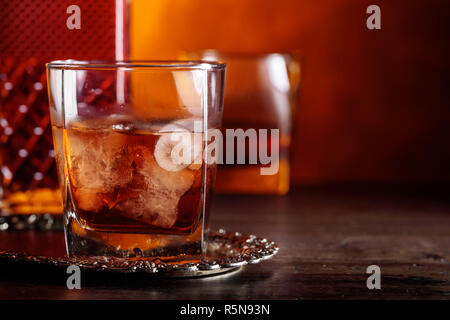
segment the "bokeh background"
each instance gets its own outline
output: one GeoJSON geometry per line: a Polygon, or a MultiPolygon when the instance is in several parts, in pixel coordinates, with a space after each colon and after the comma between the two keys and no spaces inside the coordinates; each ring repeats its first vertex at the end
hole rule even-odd
{"type": "Polygon", "coordinates": [[[450,180],[450,63],[449,30],[450,2],[435,0],[390,0],[386,1],[342,0],[283,0],[271,1],[249,0],[178,0],[162,1],[132,0],[130,10],[130,50],[132,59],[162,59],[177,58],[180,51],[210,48],[231,51],[260,52],[301,50],[304,58],[302,90],[297,113],[294,120],[296,127],[293,139],[292,166],[293,184],[352,183],[447,184],[450,180]],[[366,8],[372,4],[380,5],[382,30],[368,30],[366,26],[366,8]]]}

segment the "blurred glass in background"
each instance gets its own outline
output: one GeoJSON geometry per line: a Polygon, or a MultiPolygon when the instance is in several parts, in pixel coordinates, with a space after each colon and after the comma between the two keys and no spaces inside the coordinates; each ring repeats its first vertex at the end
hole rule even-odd
{"type": "MultiPolygon", "coordinates": [[[[187,54],[192,58],[215,61],[220,60],[226,62],[228,67],[226,81],[223,121],[224,138],[226,129],[243,129],[248,135],[245,140],[245,164],[238,164],[237,160],[232,164],[228,163],[219,165],[217,175],[216,192],[226,193],[286,194],[289,190],[290,178],[290,149],[293,120],[297,105],[297,97],[299,89],[301,66],[299,56],[286,53],[240,53],[222,52],[214,50],[206,50],[201,52],[187,54]],[[259,134],[259,129],[267,129],[267,149],[270,154],[272,144],[279,145],[279,156],[273,159],[279,163],[271,163],[272,168],[279,168],[274,174],[266,175],[261,174],[261,167],[267,167],[258,156],[256,164],[249,164],[251,150],[259,150],[261,143],[260,139],[266,139],[259,134]],[[272,141],[271,129],[279,129],[279,141],[272,141]],[[250,134],[250,130],[256,130],[256,138],[250,134]]],[[[232,150],[228,150],[229,141],[225,138],[223,150],[224,160],[231,151],[236,159],[238,151],[239,145],[235,142],[232,150]]]]}

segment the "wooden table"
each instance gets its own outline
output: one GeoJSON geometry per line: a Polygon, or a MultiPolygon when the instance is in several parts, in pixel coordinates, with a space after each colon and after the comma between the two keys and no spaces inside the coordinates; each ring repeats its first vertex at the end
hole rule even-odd
{"type": "MultiPolygon", "coordinates": [[[[277,256],[259,264],[246,266],[240,271],[220,276],[194,279],[172,279],[160,280],[140,275],[109,275],[82,274],[82,290],[68,290],[65,285],[67,276],[60,270],[45,267],[31,268],[27,265],[8,263],[0,263],[0,299],[253,299],[415,299],[419,298],[450,299],[450,198],[446,189],[376,187],[364,188],[359,187],[295,188],[288,196],[240,196],[222,195],[215,198],[212,217],[213,228],[223,227],[229,230],[255,234],[277,242],[281,248],[277,256]],[[378,265],[381,270],[381,290],[368,290],[366,284],[366,268],[370,265],[378,265]]],[[[11,245],[26,248],[52,248],[63,250],[64,246],[60,232],[0,232],[0,250],[11,245]]]]}

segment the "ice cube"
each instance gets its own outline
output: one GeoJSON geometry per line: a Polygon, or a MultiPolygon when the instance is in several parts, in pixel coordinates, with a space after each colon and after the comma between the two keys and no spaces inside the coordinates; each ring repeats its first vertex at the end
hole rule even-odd
{"type": "Polygon", "coordinates": [[[118,188],[120,188],[131,182],[133,175],[133,169],[132,164],[133,158],[128,155],[127,149],[126,138],[124,135],[110,131],[75,130],[67,130],[67,141],[68,163],[69,175],[71,183],[74,189],[76,205],[83,210],[98,211],[104,203],[99,194],[111,192],[118,188]]]}
{"type": "MultiPolygon", "coordinates": [[[[202,133],[195,133],[182,126],[176,122],[174,122],[162,127],[159,132],[162,133],[155,146],[154,155],[157,162],[160,167],[168,171],[174,172],[182,170],[192,164],[197,164],[201,166],[202,160],[202,133]]],[[[189,121],[184,124],[189,125],[189,121]]]]}
{"type": "Polygon", "coordinates": [[[98,189],[94,189],[86,187],[82,187],[74,190],[74,193],[77,207],[86,211],[97,212],[104,204],[100,195],[98,189]]]}
{"type": "Polygon", "coordinates": [[[137,174],[133,182],[137,179],[137,183],[132,183],[133,189],[128,191],[132,198],[119,202],[115,207],[122,215],[162,228],[169,228],[174,225],[178,217],[178,203],[183,194],[189,190],[194,181],[194,175],[191,170],[186,169],[175,172],[170,172],[161,168],[157,163],[149,148],[142,146],[136,146],[135,151],[136,157],[135,161],[137,174]]]}

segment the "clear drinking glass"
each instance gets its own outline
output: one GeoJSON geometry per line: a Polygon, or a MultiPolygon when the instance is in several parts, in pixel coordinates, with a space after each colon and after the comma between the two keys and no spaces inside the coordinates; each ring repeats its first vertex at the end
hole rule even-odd
{"type": "Polygon", "coordinates": [[[47,64],[51,121],[57,164],[63,196],[66,243],[69,256],[100,256],[124,258],[134,258],[157,257],[165,261],[194,261],[200,258],[205,249],[204,240],[207,235],[208,203],[217,165],[207,157],[208,133],[221,125],[225,65],[214,62],[102,62],[56,61],[47,64]]]}

